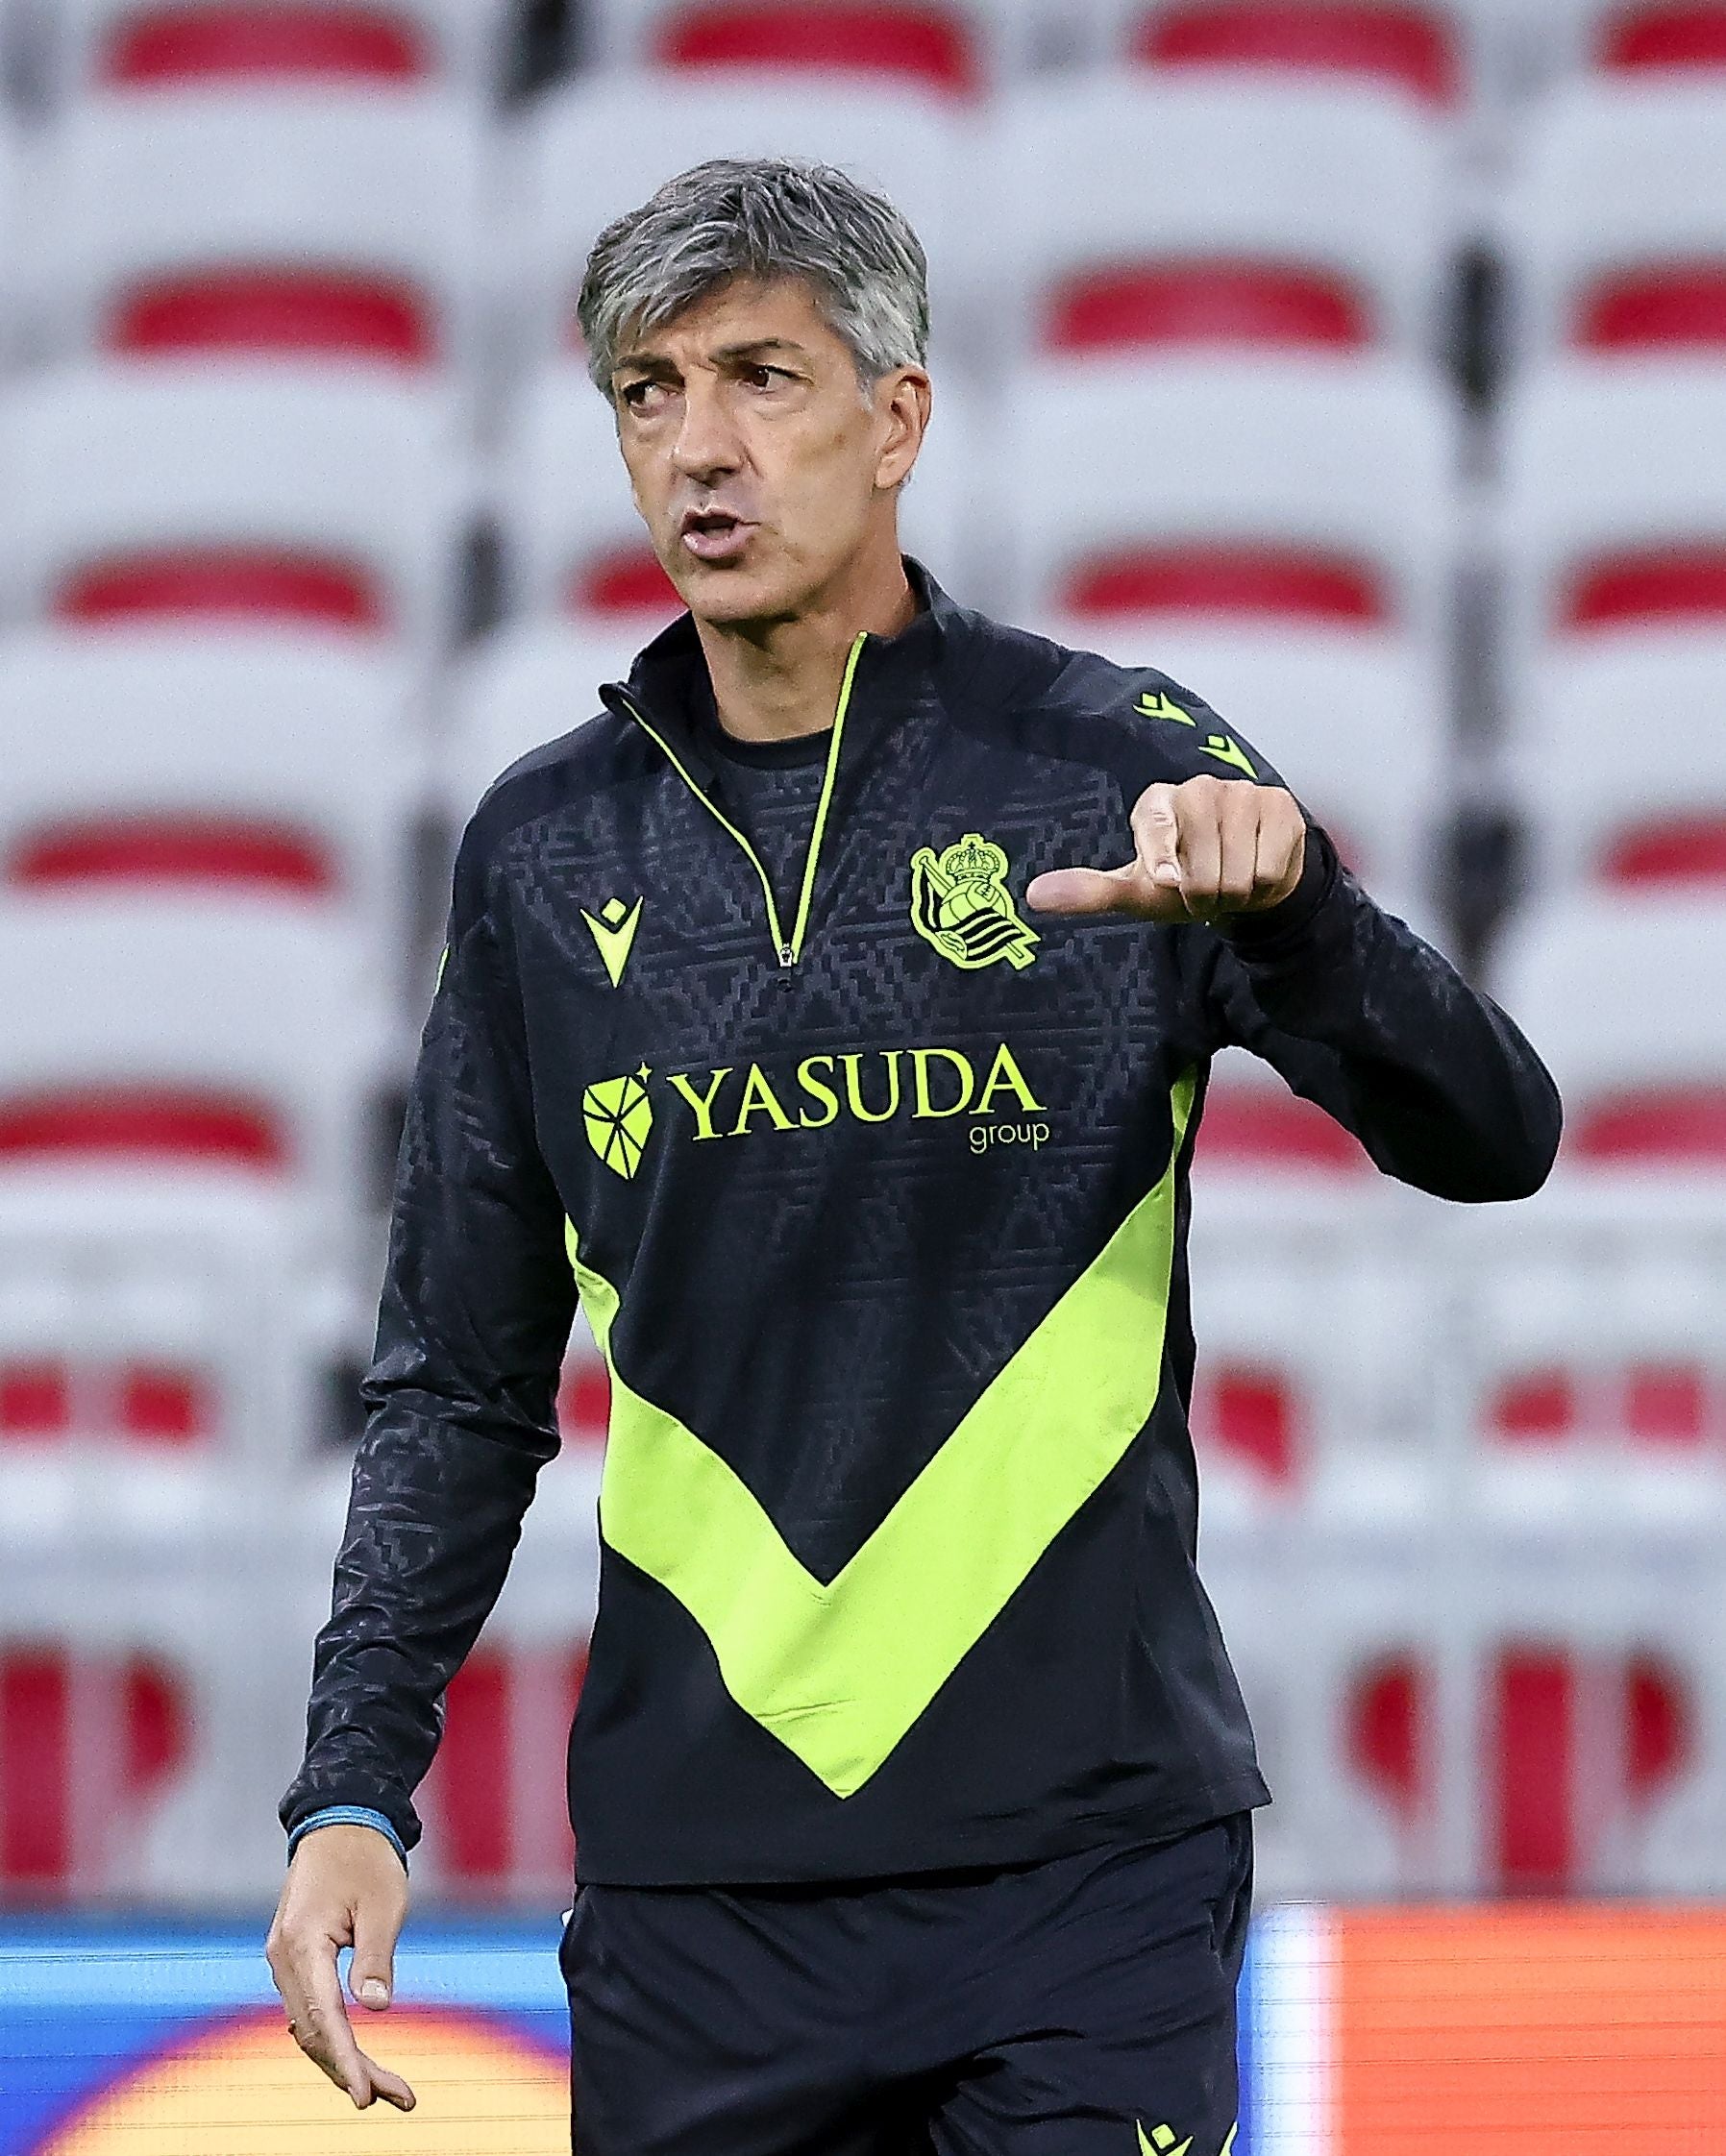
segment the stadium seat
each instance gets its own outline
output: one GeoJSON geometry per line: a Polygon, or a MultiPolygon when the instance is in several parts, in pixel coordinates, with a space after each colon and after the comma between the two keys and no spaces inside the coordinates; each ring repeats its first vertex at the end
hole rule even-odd
{"type": "Polygon", "coordinates": [[[62,369],[22,390],[0,419],[0,462],[11,510],[8,577],[13,611],[27,619],[86,624],[157,619],[308,626],[397,645],[428,659],[450,632],[466,473],[450,405],[438,393],[362,376],[163,363],[146,370],[62,369]]]}
{"type": "Polygon", "coordinates": [[[102,1179],[260,1188],[301,1201],[309,1224],[339,1237],[365,1200],[371,1096],[387,1070],[389,1035],[367,977],[361,940],[279,897],[60,894],[25,891],[0,900],[0,999],[11,1015],[0,1036],[0,1170],[81,1171],[102,1179]],[[43,982],[75,983],[75,993],[43,995],[43,982]]]}
{"type": "Polygon", "coordinates": [[[1567,1107],[1561,1164],[1594,1174],[1610,1169],[1715,1190],[1726,1166],[1726,894],[1711,891],[1612,891],[1557,894],[1515,917],[1494,958],[1490,986],[1544,1055],[1567,1107]]]}
{"type": "Polygon", "coordinates": [[[992,271],[988,239],[965,213],[968,136],[943,100],[908,85],[883,88],[864,98],[844,87],[755,78],[721,83],[675,76],[654,82],[650,99],[635,76],[586,76],[546,96],[521,125],[512,164],[506,233],[512,260],[511,286],[521,297],[520,345],[530,358],[547,361],[580,351],[575,308],[586,255],[605,223],[644,202],[663,181],[709,157],[791,154],[832,163],[888,193],[911,220],[929,258],[938,337],[954,307],[968,304],[992,271]]]}
{"type": "Polygon", "coordinates": [[[651,632],[651,624],[637,628],[621,620],[583,622],[528,619],[497,632],[464,661],[453,689],[451,720],[443,759],[440,794],[458,827],[495,778],[521,755],[584,723],[601,710],[599,684],[627,677],[635,652],[651,632]]]}
{"type": "Polygon", "coordinates": [[[399,664],[316,637],[236,633],[192,640],[170,629],[113,630],[98,635],[54,631],[17,634],[0,648],[0,892],[136,891],[140,895],[269,893],[341,924],[365,943],[379,994],[395,992],[411,928],[410,822],[418,803],[422,758],[409,682],[399,664]]]}
{"type": "Polygon", "coordinates": [[[1565,346],[1604,354],[1726,355],[1726,196],[1718,178],[1726,166],[1726,100],[1710,82],[1578,82],[1556,90],[1536,109],[1523,136],[1517,178],[1505,215],[1505,243],[1511,265],[1511,325],[1514,346],[1524,363],[1544,361],[1565,346]]]}
{"type": "Polygon", "coordinates": [[[1554,653],[1534,669],[1531,701],[1511,748],[1506,771],[1528,830],[1528,880],[1541,894],[1611,886],[1632,893],[1665,887],[1675,896],[1726,893],[1726,733],[1713,716],[1726,706],[1726,633],[1713,637],[1615,637],[1608,649],[1570,647],[1554,653]],[[1627,740],[1682,742],[1682,753],[1624,754],[1627,740]]]}
{"type": "Polygon", "coordinates": [[[464,90],[489,92],[500,80],[513,0],[58,0],[49,15],[48,64],[59,100],[68,103],[89,92],[167,91],[192,85],[241,85],[259,93],[304,82],[364,84],[372,92],[437,82],[464,90]]]}
{"type": "Polygon", "coordinates": [[[788,0],[596,0],[587,19],[592,53],[602,65],[778,74],[819,79],[850,78],[862,88],[891,82],[918,84],[949,98],[967,97],[1008,79],[1026,65],[1037,12],[1030,0],[842,0],[813,8],[788,0]]]}
{"type": "Polygon", "coordinates": [[[1272,94],[1231,81],[1123,76],[1054,78],[1006,104],[992,133],[993,257],[1019,289],[995,319],[1047,349],[1085,352],[1206,344],[1310,347],[1345,352],[1379,344],[1414,354],[1437,347],[1448,237],[1439,137],[1421,115],[1349,84],[1300,85],[1272,94]]]}
{"type": "Polygon", "coordinates": [[[1468,95],[1470,72],[1467,12],[1420,0],[1151,0],[1122,10],[1126,58],[1164,69],[1231,69],[1287,77],[1339,77],[1359,80],[1437,109],[1456,107],[1468,95]]]}
{"type": "Polygon", "coordinates": [[[1469,1404],[1469,1502],[1484,1517],[1551,1536],[1726,1528],[1726,1356],[1714,1319],[1720,1264],[1726,1261],[1726,1209],[1689,1217],[1609,1190],[1518,1212],[1491,1234],[1465,1231],[1461,1360],[1469,1404]]]}
{"type": "Polygon", "coordinates": [[[130,1479],[134,1504],[181,1506],[205,1483],[186,1483],[187,1468],[226,1467],[259,1491],[300,1472],[328,1437],[323,1374],[336,1352],[332,1296],[346,1288],[308,1241],[293,1210],[265,1189],[156,1181],[26,1162],[0,1170],[0,1478],[35,1476],[31,1504],[46,1503],[58,1473],[61,1500],[76,1508],[78,1483],[96,1475],[130,1479]]]}
{"type": "MultiPolygon", "coordinates": [[[[579,364],[571,362],[545,372],[523,402],[501,463],[498,504],[505,535],[506,595],[514,612],[570,614],[636,627],[638,644],[680,611],[680,602],[653,554],[631,498],[610,406],[579,364]]],[[[967,455],[967,410],[962,397],[944,387],[919,463],[904,491],[902,526],[907,548],[964,597],[971,553],[968,523],[973,474],[967,455]]]]}
{"type": "Polygon", "coordinates": [[[2,1460],[6,1527],[0,1531],[0,1896],[57,1906],[130,1895],[190,1907],[243,1899],[282,1858],[270,1793],[291,1773],[294,1739],[277,1703],[304,1675],[306,1629],[289,1633],[292,1598],[281,1567],[280,1517],[260,1530],[258,1498],[207,1482],[158,1475],[156,1502],[140,1505],[136,1478],[87,1474],[69,1502],[51,1514],[28,1495],[44,1484],[38,1469],[11,1476],[2,1460]]]}
{"type": "Polygon", "coordinates": [[[146,358],[203,354],[376,364],[405,370],[471,370],[478,356],[485,135],[473,103],[449,93],[418,92],[383,100],[360,90],[283,93],[268,100],[206,89],[136,100],[98,99],[70,109],[51,137],[44,189],[46,226],[34,255],[47,351],[56,359],[95,355],[146,358]]]}
{"type": "Polygon", "coordinates": [[[1218,357],[1208,362],[1097,360],[1026,368],[1010,391],[1005,419],[1006,458],[994,478],[992,506],[1016,540],[1012,594],[1022,615],[1188,617],[1235,626],[1278,625],[1388,629],[1431,651],[1445,621],[1452,566],[1457,445],[1454,413],[1419,365],[1363,356],[1342,374],[1335,359],[1218,357]]]}
{"type": "Polygon", "coordinates": [[[1628,73],[1707,70],[1726,68],[1726,9],[1714,0],[1614,0],[1594,8],[1592,58],[1601,68],[1628,73]]]}
{"type": "Polygon", "coordinates": [[[1431,1511],[1441,1465],[1426,1427],[1425,1399],[1436,1340],[1420,1323],[1431,1283],[1402,1205],[1356,1207],[1348,1234],[1338,1236],[1334,1217],[1261,1209],[1255,1229],[1242,1213],[1207,1207],[1209,1177],[1194,1207],[1189,1254],[1193,1322],[1197,1353],[1191,1418],[1207,1523],[1298,1522],[1311,1532],[1382,1525],[1404,1530],[1431,1511]]]}
{"type": "Polygon", "coordinates": [[[1507,584],[1507,661],[1514,702],[1527,698],[1535,662],[1553,640],[1603,639],[1652,632],[1718,633],[1726,625],[1726,501],[1716,476],[1726,465],[1726,410],[1717,366],[1701,361],[1571,359],[1534,371],[1507,402],[1503,422],[1502,488],[1497,516],[1507,584]]]}
{"type": "Polygon", "coordinates": [[[445,1739],[423,1791],[421,1809],[427,1835],[415,1869],[455,1899],[529,1899],[543,1907],[553,1895],[568,1896],[572,1852],[566,1806],[566,1738],[585,1671],[596,1592],[599,1449],[566,1447],[542,1472],[505,1589],[473,1654],[450,1689],[445,1739]]]}
{"type": "Polygon", "coordinates": [[[1054,620],[1048,632],[1074,649],[1097,649],[1120,664],[1153,666],[1194,691],[1272,764],[1333,840],[1344,861],[1373,893],[1397,910],[1428,892],[1433,882],[1430,851],[1438,821],[1449,803],[1446,786],[1449,753],[1439,676],[1418,651],[1390,637],[1317,628],[1270,632],[1196,628],[1176,620],[1113,618],[1054,620]]]}

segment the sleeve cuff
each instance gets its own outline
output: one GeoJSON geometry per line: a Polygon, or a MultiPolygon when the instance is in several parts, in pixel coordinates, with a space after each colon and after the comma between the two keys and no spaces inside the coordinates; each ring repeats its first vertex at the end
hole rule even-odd
{"type": "Polygon", "coordinates": [[[314,1812],[297,1824],[288,1835],[287,1851],[289,1859],[302,1839],[315,1828],[336,1825],[358,1825],[370,1827],[382,1834],[390,1843],[407,1870],[407,1852],[396,1828],[384,1814],[370,1808],[353,1805],[333,1805],[314,1812]]]}
{"type": "Polygon", "coordinates": [[[1334,845],[1320,826],[1308,822],[1301,874],[1294,890],[1275,906],[1262,911],[1237,914],[1217,924],[1220,931],[1243,957],[1256,958],[1276,955],[1302,937],[1335,888],[1339,863],[1334,845]]]}

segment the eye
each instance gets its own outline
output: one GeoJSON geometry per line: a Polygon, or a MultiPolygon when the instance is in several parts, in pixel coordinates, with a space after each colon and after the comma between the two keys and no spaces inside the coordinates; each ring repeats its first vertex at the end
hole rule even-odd
{"type": "Polygon", "coordinates": [[[762,363],[750,363],[742,369],[743,377],[751,387],[767,388],[777,381],[789,381],[796,379],[789,370],[762,363]]]}
{"type": "Polygon", "coordinates": [[[629,409],[638,413],[650,408],[653,393],[664,386],[643,377],[623,385],[619,393],[621,400],[629,409]]]}

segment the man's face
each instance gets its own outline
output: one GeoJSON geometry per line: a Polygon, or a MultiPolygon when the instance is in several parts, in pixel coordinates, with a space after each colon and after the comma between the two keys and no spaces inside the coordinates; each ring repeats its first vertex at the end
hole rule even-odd
{"type": "Polygon", "coordinates": [[[895,491],[914,462],[928,409],[928,378],[918,368],[900,369],[863,391],[850,350],[826,321],[802,280],[733,280],[654,332],[626,345],[611,378],[620,441],[635,500],[659,559],[695,617],[721,625],[782,619],[802,612],[871,542],[894,530],[895,491]]]}

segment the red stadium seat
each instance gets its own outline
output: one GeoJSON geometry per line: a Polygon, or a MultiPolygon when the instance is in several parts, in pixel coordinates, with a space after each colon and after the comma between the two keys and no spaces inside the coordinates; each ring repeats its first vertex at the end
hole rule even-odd
{"type": "Polygon", "coordinates": [[[655,58],[678,66],[830,71],[912,78],[950,93],[969,94],[978,87],[978,61],[965,24],[936,7],[898,4],[893,0],[840,0],[819,7],[799,6],[789,0],[700,0],[666,18],[654,42],[655,58]]]}
{"type": "Polygon", "coordinates": [[[1624,552],[1586,562],[1572,574],[1563,599],[1561,620],[1565,627],[1583,631],[1642,624],[1693,622],[1698,625],[1726,620],[1726,542],[1702,545],[1686,543],[1624,552]]]}
{"type": "Polygon", "coordinates": [[[604,553],[581,565],[568,582],[566,607],[573,613],[608,615],[630,614],[664,620],[680,611],[683,603],[656,557],[645,546],[604,553]]]}
{"type": "Polygon", "coordinates": [[[1210,545],[1189,542],[1152,547],[1117,549],[1083,561],[1073,572],[1059,603],[1076,615],[1206,613],[1252,619],[1367,623],[1384,621],[1391,610],[1376,576],[1364,565],[1315,551],[1241,544],[1210,545]]]}
{"type": "Polygon", "coordinates": [[[1405,1825],[1419,1817],[1430,1801],[1432,1764],[1430,1674],[1411,1655],[1397,1654],[1360,1672],[1349,1691],[1346,1713],[1346,1752],[1361,1779],[1405,1825]]]}
{"type": "MultiPolygon", "coordinates": [[[[1592,1781],[1608,1774],[1614,1812],[1640,1810],[1679,1775],[1692,1747],[1692,1712],[1686,1687],[1673,1669],[1648,1654],[1584,1665],[1575,1654],[1540,1641],[1505,1642],[1493,1658],[1487,1682],[1487,1788],[1483,1792],[1489,1822],[1486,1889],[1510,1894],[1569,1894],[1580,1889],[1594,1853],[1576,1812],[1574,1758],[1584,1733],[1578,1695],[1584,1684],[1606,1682],[1615,1695],[1617,1772],[1598,1760],[1592,1781]]],[[[1359,1673],[1347,1703],[1347,1751],[1356,1773],[1407,1828],[1421,1821],[1431,1803],[1434,1759],[1432,1671],[1413,1654],[1395,1654],[1359,1673]]]]}
{"type": "Polygon", "coordinates": [[[79,1874],[99,1867],[107,1850],[80,1847],[79,1824],[92,1822],[103,1843],[119,1840],[184,1758],[190,1735],[184,1688],[172,1671],[142,1655],[116,1661],[76,1656],[50,1645],[19,1644],[0,1649],[0,1888],[58,1900],[75,1890],[79,1874]],[[100,1743],[80,1742],[78,1732],[91,1718],[102,1732],[100,1743]],[[93,1791],[87,1779],[93,1770],[101,1779],[93,1791]]]}
{"type": "Polygon", "coordinates": [[[565,1443],[592,1447],[604,1447],[607,1433],[609,1414],[609,1380],[604,1364],[595,1355],[573,1358],[564,1370],[557,1404],[558,1424],[565,1443]]]}
{"type": "Polygon", "coordinates": [[[1372,343],[1371,326],[1364,300],[1347,280],[1320,269],[1278,263],[1220,260],[1160,263],[1084,271],[1060,282],[1046,300],[1043,343],[1051,350],[1086,351],[1141,349],[1178,344],[1359,348],[1372,343]]]}
{"type": "Polygon", "coordinates": [[[407,287],[373,278],[308,270],[261,268],[213,271],[147,282],[125,294],[106,329],[106,348],[121,354],[153,355],[197,352],[294,355],[323,357],[368,356],[408,367],[432,366],[438,361],[436,322],[419,295],[407,287]]]}
{"type": "Polygon", "coordinates": [[[225,4],[142,7],[118,25],[101,53],[98,69],[103,83],[119,87],[159,86],[203,81],[289,77],[327,80],[411,80],[432,72],[433,61],[417,27],[387,9],[315,0],[305,6],[225,4]]]}
{"type": "Polygon", "coordinates": [[[73,1367],[63,1360],[37,1359],[0,1364],[0,1443],[62,1442],[78,1430],[146,1446],[176,1448],[208,1440],[215,1430],[214,1402],[207,1376],[194,1369],[140,1362],[106,1367],[73,1367]]]}
{"type": "Polygon", "coordinates": [[[1200,1163],[1240,1171],[1280,1167],[1356,1177],[1370,1172],[1370,1161],[1356,1139],[1316,1105],[1283,1090],[1251,1087],[1218,1087],[1207,1094],[1195,1156],[1200,1163]]]}
{"type": "Polygon", "coordinates": [[[191,1089],[92,1087],[0,1098],[0,1160],[9,1163],[99,1158],[135,1163],[174,1161],[237,1164],[253,1170],[281,1171],[289,1164],[289,1145],[276,1116],[265,1107],[243,1099],[191,1089]]]}
{"type": "Polygon", "coordinates": [[[1663,264],[1635,272],[1617,272],[1599,279],[1579,300],[1572,342],[1586,350],[1619,352],[1646,350],[1726,351],[1726,261],[1708,261],[1689,264],[1663,264]]]}
{"type": "Polygon", "coordinates": [[[448,1689],[443,1735],[421,1807],[430,1831],[434,1826],[441,1883],[456,1894],[492,1898],[519,1882],[569,1877],[573,1857],[560,1774],[542,1772],[559,1760],[586,1671],[587,1652],[583,1645],[502,1651],[483,1648],[470,1655],[448,1689]],[[524,1760],[523,1746],[529,1739],[542,1742],[546,1757],[524,1760]]]}
{"type": "Polygon", "coordinates": [[[1623,71],[1726,67],[1726,5],[1685,4],[1626,5],[1612,12],[1600,27],[1597,51],[1600,64],[1607,69],[1623,71]]]}
{"type": "Polygon", "coordinates": [[[274,548],[238,546],[158,551],[93,562],[74,569],[62,581],[51,611],[59,620],[86,624],[148,618],[314,622],[360,631],[382,631],[388,626],[388,609],[373,576],[360,565],[274,548]]]}
{"type": "Polygon", "coordinates": [[[33,1359],[0,1363],[0,1441],[34,1440],[62,1437],[72,1425],[71,1375],[62,1361],[33,1359]]]}
{"type": "Polygon", "coordinates": [[[1202,1456],[1212,1451],[1250,1469],[1259,1479],[1285,1489],[1294,1485],[1299,1474],[1298,1408],[1286,1373],[1275,1369],[1228,1363],[1202,1371],[1196,1382],[1192,1423],[1202,1456]]]}
{"type": "Polygon", "coordinates": [[[1726,814],[1701,814],[1692,817],[1667,818],[1632,825],[1613,835],[1598,871],[1606,882],[1624,885],[1726,883],[1726,814]]]}
{"type": "Polygon", "coordinates": [[[1361,76],[1392,84],[1433,105],[1452,105],[1459,99],[1463,85],[1463,66],[1447,26],[1423,9],[1388,0],[1364,0],[1364,4],[1302,4],[1302,0],[1190,0],[1190,4],[1156,9],[1143,21],[1132,41],[1132,57],[1162,66],[1185,65],[1268,67],[1310,73],[1361,76]]]}
{"type": "MultiPolygon", "coordinates": [[[[1703,1445],[1714,1421],[1726,1426],[1726,1413],[1714,1403],[1708,1375],[1697,1364],[1639,1362],[1617,1371],[1590,1371],[1587,1381],[1591,1402],[1607,1411],[1614,1431],[1637,1446],[1693,1449],[1703,1445]]],[[[1489,1431],[1494,1439],[1514,1445],[1557,1445],[1575,1439],[1587,1418],[1578,1375],[1556,1366],[1515,1375],[1499,1383],[1488,1405],[1489,1431]]]]}
{"type": "Polygon", "coordinates": [[[1572,1158],[1619,1165],[1726,1167],[1726,1084],[1696,1083],[1599,1096],[1573,1105],[1564,1148],[1572,1158]]]}
{"type": "Polygon", "coordinates": [[[312,893],[331,893],[340,881],[329,850],[315,837],[292,828],[200,816],[140,816],[55,825],[25,835],[0,866],[0,878],[12,886],[35,888],[98,883],[246,886],[312,893]]]}

